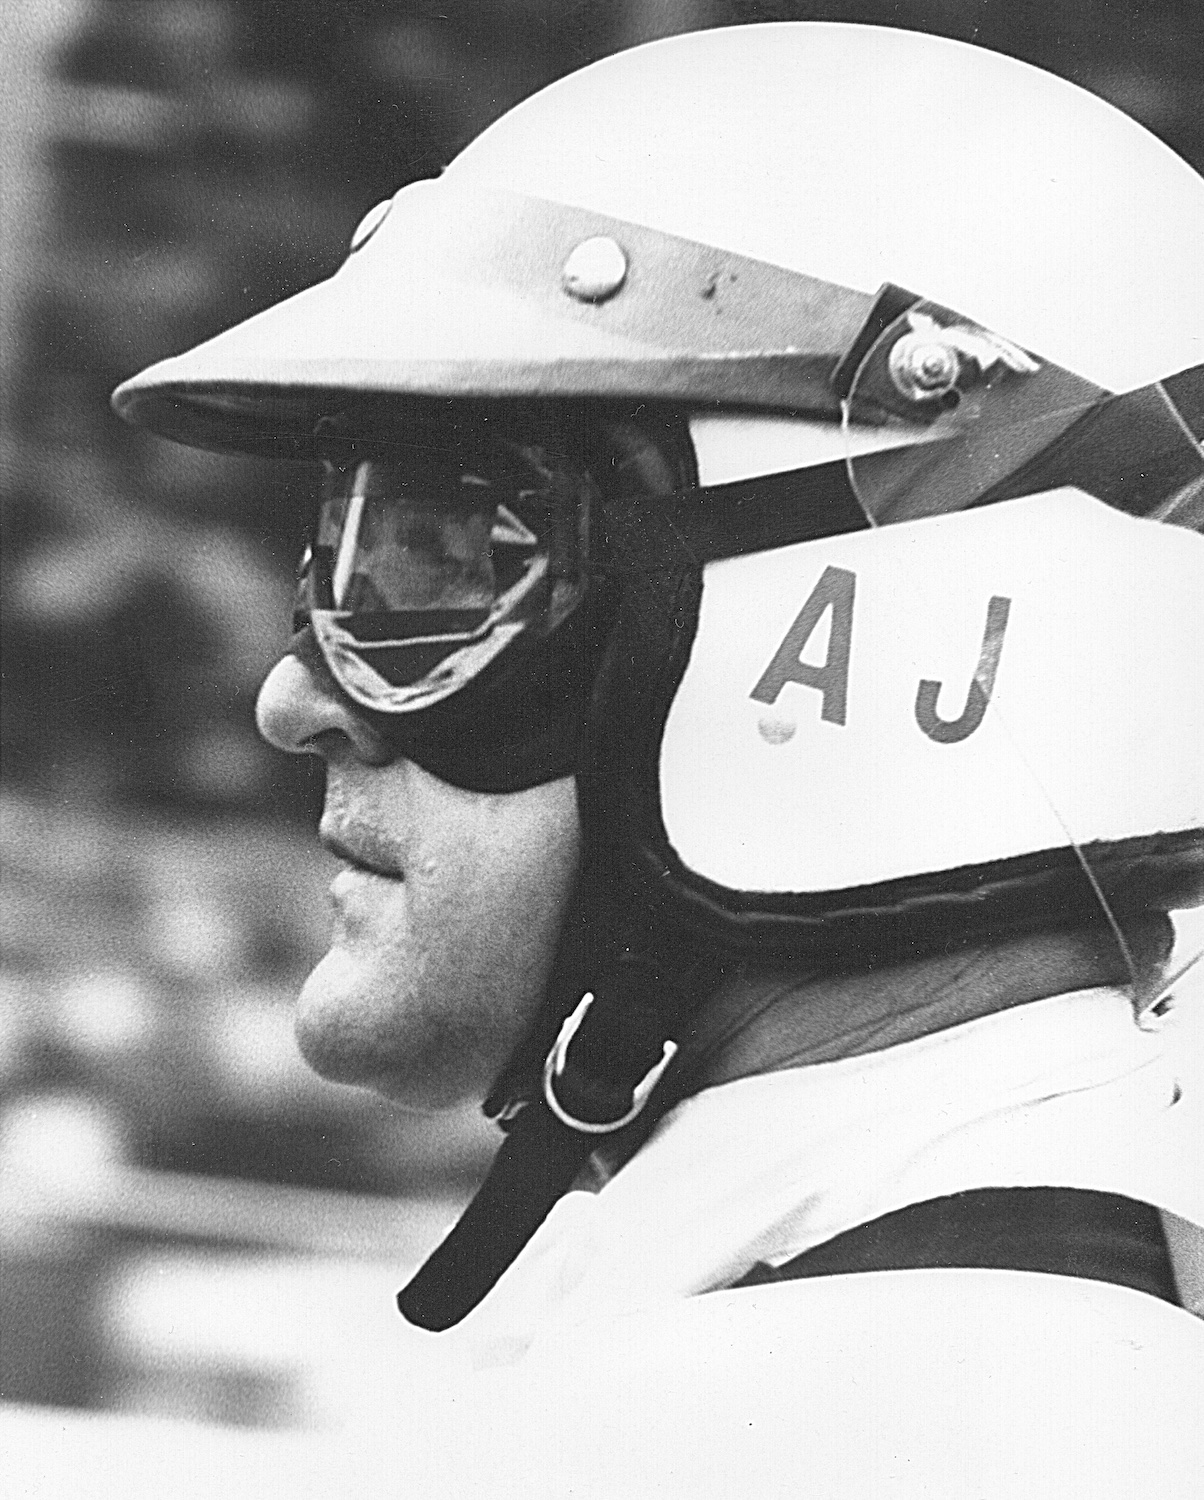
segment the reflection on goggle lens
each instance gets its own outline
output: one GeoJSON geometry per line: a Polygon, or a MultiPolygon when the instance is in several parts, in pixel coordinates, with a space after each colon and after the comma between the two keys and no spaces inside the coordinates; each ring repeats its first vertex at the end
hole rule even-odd
{"type": "Polygon", "coordinates": [[[515,643],[545,638],[577,608],[585,594],[590,492],[589,476],[539,447],[498,442],[484,458],[462,459],[441,449],[384,450],[383,445],[344,445],[337,462],[327,461],[324,495],[314,537],[299,570],[296,614],[312,626],[334,678],[355,701],[373,710],[396,713],[426,708],[462,688],[515,643]]]}

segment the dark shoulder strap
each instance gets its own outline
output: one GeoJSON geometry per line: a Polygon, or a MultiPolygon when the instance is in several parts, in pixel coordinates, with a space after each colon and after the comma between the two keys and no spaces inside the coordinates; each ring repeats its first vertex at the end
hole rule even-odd
{"type": "Polygon", "coordinates": [[[1034,1271],[1106,1281],[1140,1290],[1178,1305],[1180,1301],[1160,1215],[1152,1205],[1110,1193],[1062,1187],[981,1188],[913,1204],[845,1232],[776,1268],[758,1263],[737,1286],[863,1271],[935,1267],[996,1268],[1034,1271]]]}

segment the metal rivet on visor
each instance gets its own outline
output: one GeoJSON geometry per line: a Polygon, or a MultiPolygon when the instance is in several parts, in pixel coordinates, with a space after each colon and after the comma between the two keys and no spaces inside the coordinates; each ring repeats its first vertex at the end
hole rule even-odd
{"type": "Polygon", "coordinates": [[[597,302],[609,298],[621,287],[627,272],[627,259],[621,247],[611,237],[597,236],[586,240],[577,245],[567,258],[562,269],[562,285],[567,294],[582,302],[597,302]]]}
{"type": "Polygon", "coordinates": [[[892,349],[889,358],[889,368],[892,379],[899,392],[913,401],[929,400],[948,394],[956,385],[960,364],[957,351],[948,344],[935,341],[929,336],[912,332],[899,339],[892,349]]]}
{"type": "Polygon", "coordinates": [[[368,211],[354,230],[350,243],[350,252],[353,253],[361,248],[376,231],[392,208],[393,199],[386,199],[368,211]]]}

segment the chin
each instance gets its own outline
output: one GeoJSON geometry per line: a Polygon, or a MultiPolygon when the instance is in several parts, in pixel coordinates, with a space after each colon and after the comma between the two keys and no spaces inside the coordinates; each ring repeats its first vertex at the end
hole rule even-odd
{"type": "Polygon", "coordinates": [[[373,984],[344,950],[334,948],[312,971],[300,993],[294,1024],[295,1037],[302,1056],[313,1071],[329,1081],[369,1089],[405,1109],[424,1114],[481,1102],[493,1080],[491,1071],[472,1067],[475,1055],[443,1027],[424,1020],[420,1003],[403,1004],[391,996],[382,1006],[379,983],[373,984]]]}

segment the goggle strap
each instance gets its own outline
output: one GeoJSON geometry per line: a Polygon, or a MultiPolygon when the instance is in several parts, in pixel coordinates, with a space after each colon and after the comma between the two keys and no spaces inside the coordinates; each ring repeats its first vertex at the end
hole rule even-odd
{"type": "Polygon", "coordinates": [[[1204,368],[1204,364],[1132,391],[1105,398],[1082,413],[1054,442],[975,503],[981,505],[1067,484],[1080,488],[1109,506],[1136,517],[1200,530],[1204,524],[1201,490],[1204,479],[1204,452],[1196,429],[1204,431],[1204,368]]]}

